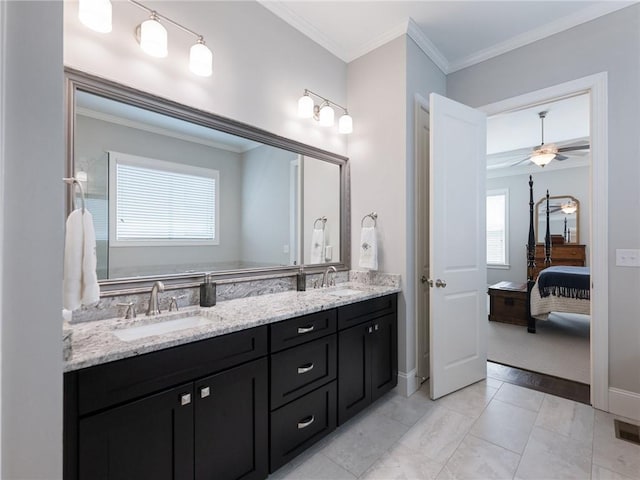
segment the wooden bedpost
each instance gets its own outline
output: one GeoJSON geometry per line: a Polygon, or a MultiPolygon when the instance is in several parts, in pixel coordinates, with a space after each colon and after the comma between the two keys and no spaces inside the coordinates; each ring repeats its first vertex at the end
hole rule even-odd
{"type": "Polygon", "coordinates": [[[550,226],[550,222],[549,218],[550,216],[550,208],[549,201],[550,197],[547,189],[546,196],[546,229],[544,249],[545,254],[544,263],[546,268],[551,266],[551,243],[550,226]]]}
{"type": "Polygon", "coordinates": [[[527,248],[527,316],[528,320],[527,331],[530,333],[536,333],[535,320],[531,315],[531,311],[530,307],[531,303],[531,292],[535,283],[534,275],[535,273],[535,250],[536,242],[534,230],[534,212],[533,189],[533,182],[532,177],[530,174],[529,185],[530,192],[529,213],[529,228],[527,248]]]}

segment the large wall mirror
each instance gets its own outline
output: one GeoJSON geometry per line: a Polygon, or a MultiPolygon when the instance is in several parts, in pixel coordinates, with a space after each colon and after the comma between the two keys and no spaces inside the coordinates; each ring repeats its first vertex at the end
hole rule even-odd
{"type": "MultiPolygon", "coordinates": [[[[209,271],[223,278],[261,274],[290,273],[302,265],[308,267],[334,265],[339,268],[349,268],[348,165],[346,158],[265,132],[256,128],[191,108],[67,68],[68,122],[68,172],[81,182],[85,193],[85,204],[93,216],[97,242],[98,276],[104,291],[117,290],[160,279],[186,283],[209,271]]],[[[70,190],[67,209],[71,209],[78,190],[70,190]]]]}
{"type": "MultiPolygon", "coordinates": [[[[578,200],[574,197],[569,195],[563,196],[549,196],[549,221],[550,233],[555,239],[559,239],[561,243],[579,244],[579,215],[580,205],[578,200]]],[[[535,212],[536,223],[535,221],[537,243],[544,243],[545,239],[547,222],[547,208],[546,197],[544,197],[536,203],[535,212]]]]}

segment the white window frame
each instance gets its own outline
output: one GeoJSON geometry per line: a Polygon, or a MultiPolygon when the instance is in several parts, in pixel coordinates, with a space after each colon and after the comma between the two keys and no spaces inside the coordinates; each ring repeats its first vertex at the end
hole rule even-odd
{"type": "Polygon", "coordinates": [[[118,247],[159,246],[211,246],[220,244],[220,221],[219,210],[220,186],[218,170],[199,167],[173,162],[132,155],[119,152],[109,151],[109,236],[109,247],[118,247]],[[115,166],[119,163],[152,169],[199,176],[213,178],[215,182],[215,199],[214,240],[167,239],[157,240],[146,239],[142,240],[118,240],[116,233],[116,219],[117,171],[115,166]]]}
{"type": "MultiPolygon", "coordinates": [[[[495,196],[505,196],[504,223],[505,258],[504,263],[489,263],[487,258],[487,268],[506,269],[510,268],[509,257],[509,219],[509,188],[502,188],[500,189],[487,190],[486,197],[495,196]]],[[[487,239],[487,245],[488,243],[488,237],[487,239]]]]}

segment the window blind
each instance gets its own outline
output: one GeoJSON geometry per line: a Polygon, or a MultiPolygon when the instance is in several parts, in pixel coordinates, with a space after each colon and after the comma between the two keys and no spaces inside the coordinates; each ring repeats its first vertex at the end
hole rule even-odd
{"type": "Polygon", "coordinates": [[[132,165],[118,161],[116,165],[116,240],[121,241],[160,240],[189,240],[210,241],[215,240],[216,224],[216,178],[132,165]]]}

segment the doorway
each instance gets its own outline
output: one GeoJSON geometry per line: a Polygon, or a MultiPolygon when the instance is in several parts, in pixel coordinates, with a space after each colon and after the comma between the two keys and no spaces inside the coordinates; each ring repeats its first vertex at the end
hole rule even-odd
{"type": "MultiPolygon", "coordinates": [[[[589,178],[591,195],[590,203],[591,219],[589,262],[591,269],[591,310],[592,322],[590,334],[591,356],[591,404],[596,408],[607,411],[609,407],[608,364],[608,235],[607,214],[608,210],[607,105],[607,73],[603,72],[480,107],[488,116],[546,102],[552,99],[576,94],[578,92],[588,92],[590,96],[590,121],[592,165],[589,178]]],[[[428,222],[428,212],[419,212],[423,207],[416,198],[416,228],[420,230],[420,222],[428,222]]],[[[425,328],[424,317],[416,316],[418,333],[425,328]]],[[[414,284],[417,298],[422,285],[419,274],[414,284]]],[[[417,264],[420,255],[416,255],[416,272],[421,272],[424,265],[417,264]]],[[[423,338],[419,335],[417,340],[418,344],[418,357],[424,352],[419,343],[423,338]]],[[[420,103],[429,104],[416,98],[416,111],[420,103]]],[[[417,249],[429,247],[417,243],[417,249]]],[[[416,154],[418,149],[416,139],[416,154]]],[[[418,365],[421,358],[417,358],[418,365]]]]}

